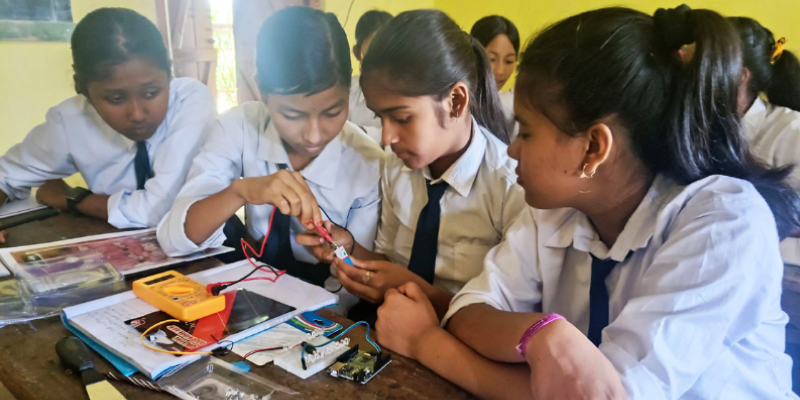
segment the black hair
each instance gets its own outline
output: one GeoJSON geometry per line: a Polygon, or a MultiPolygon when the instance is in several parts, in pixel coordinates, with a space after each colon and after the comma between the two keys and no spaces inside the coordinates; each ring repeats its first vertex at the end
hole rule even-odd
{"type": "Polygon", "coordinates": [[[481,18],[472,27],[470,34],[480,42],[485,48],[493,39],[499,35],[506,35],[511,43],[516,53],[519,54],[520,44],[520,40],[519,33],[515,24],[506,18],[498,15],[494,15],[481,18]]]}
{"type": "Polygon", "coordinates": [[[108,78],[112,72],[112,67],[123,63],[134,57],[141,57],[146,59],[159,69],[165,71],[171,76],[171,61],[162,37],[157,27],[147,18],[130,9],[120,8],[101,8],[87,14],[76,26],[71,37],[71,46],[73,62],[75,89],[78,94],[87,95],[87,86],[89,82],[102,80],[108,78]]]}
{"type": "Polygon", "coordinates": [[[370,10],[363,14],[359,19],[356,25],[355,32],[356,43],[355,48],[356,53],[360,53],[361,47],[364,41],[377,31],[385,23],[392,19],[392,14],[385,11],[377,10],[370,10]]]}
{"type": "Polygon", "coordinates": [[[306,7],[293,6],[285,8],[274,13],[264,22],[257,36],[256,65],[259,90],[265,94],[277,94],[281,95],[300,94],[313,95],[340,84],[349,89],[352,75],[349,47],[345,32],[334,14],[306,7]]]}
{"type": "Polygon", "coordinates": [[[635,154],[652,174],[661,174],[683,185],[714,175],[725,175],[750,181],[771,206],[781,238],[800,225],[800,201],[797,194],[784,182],[793,166],[771,169],[756,160],[749,151],[737,114],[737,92],[741,80],[742,64],[739,37],[725,18],[710,10],[693,10],[682,6],[671,10],[659,9],[653,17],[628,8],[605,8],[576,15],[547,28],[526,46],[518,70],[517,93],[542,112],[566,134],[575,136],[604,118],[612,117],[621,124],[635,154]],[[682,47],[692,43],[695,47],[694,55],[687,60],[680,56],[682,47]]]}
{"type": "Polygon", "coordinates": [[[741,41],[745,67],[751,72],[748,87],[751,95],[756,96],[760,93],[765,93],[769,102],[776,105],[800,111],[800,62],[795,54],[785,49],[776,60],[772,60],[776,42],[772,32],[751,18],[741,17],[732,17],[728,19],[739,33],[741,41]]]}
{"type": "MultiPolygon", "coordinates": [[[[362,64],[362,87],[365,80],[377,73],[383,78],[381,82],[390,85],[388,89],[407,97],[431,96],[438,101],[443,100],[450,92],[454,84],[462,82],[468,86],[470,94],[470,111],[478,123],[489,130],[504,142],[508,144],[508,135],[503,112],[499,102],[490,64],[482,45],[464,31],[446,14],[437,10],[414,10],[401,13],[388,22],[378,31],[362,64]]],[[[441,125],[445,116],[439,114],[441,125]]]]}

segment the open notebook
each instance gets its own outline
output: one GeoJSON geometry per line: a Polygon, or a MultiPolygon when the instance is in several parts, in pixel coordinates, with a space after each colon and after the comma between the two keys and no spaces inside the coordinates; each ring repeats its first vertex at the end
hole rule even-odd
{"type": "MultiPolygon", "coordinates": [[[[152,351],[142,346],[140,337],[142,332],[130,322],[159,312],[156,308],[138,298],[131,292],[121,294],[68,308],[63,311],[63,319],[68,328],[77,331],[94,343],[89,344],[101,347],[115,357],[134,367],[154,380],[171,368],[197,359],[200,355],[190,355],[178,356],[152,351]]],[[[338,300],[337,295],[288,275],[283,275],[275,283],[264,280],[243,282],[227,290],[227,292],[243,289],[249,292],[271,299],[284,305],[282,315],[270,314],[269,319],[262,314],[255,325],[247,327],[241,326],[242,330],[231,330],[224,339],[217,337],[222,343],[211,341],[210,345],[192,350],[197,351],[206,351],[238,341],[278,325],[306,311],[311,311],[336,304],[338,300]]],[[[253,270],[253,266],[245,259],[239,262],[200,272],[189,276],[200,283],[206,284],[236,280],[253,270]]],[[[259,270],[250,277],[270,277],[275,276],[268,270],[259,270]]]]}

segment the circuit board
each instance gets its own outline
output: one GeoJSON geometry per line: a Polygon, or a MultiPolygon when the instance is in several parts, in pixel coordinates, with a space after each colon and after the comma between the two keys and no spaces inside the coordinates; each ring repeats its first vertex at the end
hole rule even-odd
{"type": "Polygon", "coordinates": [[[357,345],[340,356],[339,356],[336,361],[328,370],[331,376],[345,379],[360,383],[365,384],[386,367],[391,361],[391,355],[375,354],[358,350],[357,345]]]}

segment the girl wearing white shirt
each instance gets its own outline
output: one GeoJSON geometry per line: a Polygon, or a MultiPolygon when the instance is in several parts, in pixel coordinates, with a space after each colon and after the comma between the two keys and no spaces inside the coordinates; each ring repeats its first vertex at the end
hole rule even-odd
{"type": "Polygon", "coordinates": [[[505,115],[506,124],[510,137],[510,141],[513,141],[518,131],[518,126],[514,118],[513,105],[514,93],[513,88],[507,91],[501,91],[513,73],[516,65],[520,44],[519,33],[514,23],[504,17],[497,15],[483,17],[473,25],[470,34],[484,46],[489,59],[498,92],[498,96],[505,115]]]}
{"type": "MultiPolygon", "coordinates": [[[[173,207],[158,227],[158,240],[168,255],[182,255],[222,244],[226,238],[222,227],[240,207],[246,206],[246,233],[260,242],[268,235],[263,261],[298,277],[333,290],[342,288],[331,276],[330,264],[317,265],[313,253],[323,248],[318,236],[303,233],[322,223],[322,209],[332,222],[346,228],[355,240],[370,250],[375,237],[379,212],[379,165],[384,153],[382,149],[353,124],[347,122],[349,85],[351,77],[349,48],[344,31],[333,14],[303,7],[289,7],[273,14],[263,25],[257,39],[257,77],[263,101],[246,103],[223,114],[211,131],[173,207]],[[270,217],[274,207],[278,208],[268,233],[270,217]]],[[[355,297],[340,296],[340,304],[345,308],[355,302],[355,297]]]]}
{"type": "MultiPolygon", "coordinates": [[[[488,60],[481,45],[464,32],[445,14],[436,10],[415,10],[400,14],[383,26],[374,39],[363,63],[361,80],[368,106],[383,120],[383,142],[392,148],[382,169],[382,205],[381,220],[374,252],[355,253],[355,267],[336,261],[344,287],[366,300],[354,315],[369,320],[376,310],[369,304],[380,304],[385,291],[409,281],[419,282],[443,316],[453,294],[483,270],[482,260],[489,249],[498,243],[509,224],[524,206],[521,189],[515,184],[514,163],[506,154],[506,133],[488,60]]],[[[347,236],[339,233],[342,241],[347,242],[347,236]]]]}
{"type": "MultiPolygon", "coordinates": [[[[794,54],[784,49],[785,39],[776,41],[771,32],[752,19],[743,17],[728,18],[740,34],[744,63],[746,68],[739,94],[740,111],[743,115],[743,127],[753,153],[767,163],[776,167],[800,164],[800,102],[800,62],[794,54]]],[[[800,265],[800,238],[790,237],[781,242],[781,253],[785,262],[794,265],[800,265]]],[[[789,182],[796,191],[800,192],[800,174],[795,171],[791,176],[789,182]]]]}
{"type": "Polygon", "coordinates": [[[605,8],[570,17],[544,30],[527,47],[520,62],[515,109],[521,132],[508,151],[519,163],[519,179],[529,206],[509,229],[503,242],[487,255],[485,271],[455,296],[441,328],[430,303],[413,282],[387,294],[378,314],[377,335],[383,345],[417,360],[481,398],[590,399],[798,399],[791,391],[790,360],[783,350],[787,317],[780,305],[783,268],[778,249],[779,237],[799,225],[798,195],[783,181],[789,171],[767,169],[748,154],[736,113],[736,91],[742,67],[736,33],[723,17],[711,11],[681,8],[657,11],[654,17],[626,8],[605,8]],[[684,62],[679,54],[681,47],[695,42],[694,56],[684,62]]]}
{"type": "Polygon", "coordinates": [[[101,8],[86,15],[76,27],[71,39],[75,86],[78,95],[50,109],[44,123],[33,129],[21,143],[11,148],[0,160],[0,205],[7,197],[11,201],[28,197],[32,187],[39,187],[36,196],[39,202],[61,210],[65,209],[103,219],[118,228],[155,227],[170,207],[185,179],[191,161],[197,153],[205,129],[216,117],[214,100],[206,87],[198,81],[187,78],[171,79],[170,59],[158,29],[146,18],[131,10],[119,8],[101,8]],[[61,179],[80,172],[90,189],[71,188],[61,179]]]}
{"type": "MultiPolygon", "coordinates": [[[[359,76],[354,76],[351,86],[350,93],[350,107],[348,120],[365,130],[370,137],[378,143],[381,144],[381,120],[367,106],[359,81],[359,76]]],[[[391,14],[387,12],[378,10],[370,10],[363,14],[357,23],[355,31],[356,43],[351,50],[358,61],[362,62],[378,29],[392,18],[391,14]]]]}

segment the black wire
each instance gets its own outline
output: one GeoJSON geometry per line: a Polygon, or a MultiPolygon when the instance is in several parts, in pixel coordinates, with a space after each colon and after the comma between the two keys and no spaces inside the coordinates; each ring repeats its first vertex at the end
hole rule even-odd
{"type": "Polygon", "coordinates": [[[348,229],[341,225],[340,225],[333,221],[333,220],[328,214],[323,207],[318,205],[320,209],[325,215],[331,223],[332,224],[347,232],[351,238],[351,248],[348,254],[352,255],[355,245],[355,240],[353,235],[348,229]]]}
{"type": "Polygon", "coordinates": [[[349,7],[347,12],[345,21],[343,25],[343,27],[346,27],[349,20],[350,14],[350,13],[355,2],[355,0],[352,0],[349,7]]]}
{"type": "Polygon", "coordinates": [[[222,285],[212,288],[212,295],[216,296],[224,290],[243,281],[251,276],[256,272],[266,267],[277,276],[279,273],[275,268],[268,264],[263,264],[265,265],[260,265],[255,268],[250,272],[238,280],[234,282],[228,284],[222,285]]]}
{"type": "MultiPolygon", "coordinates": [[[[333,220],[328,214],[322,206],[319,206],[320,209],[325,215],[332,224],[344,230],[350,235],[352,243],[350,252],[348,254],[352,255],[355,245],[355,240],[353,234],[346,228],[340,225],[333,221],[333,220]]],[[[340,292],[343,288],[343,286],[340,281],[340,287],[335,290],[328,292],[332,293],[336,293],[340,292]]]]}

